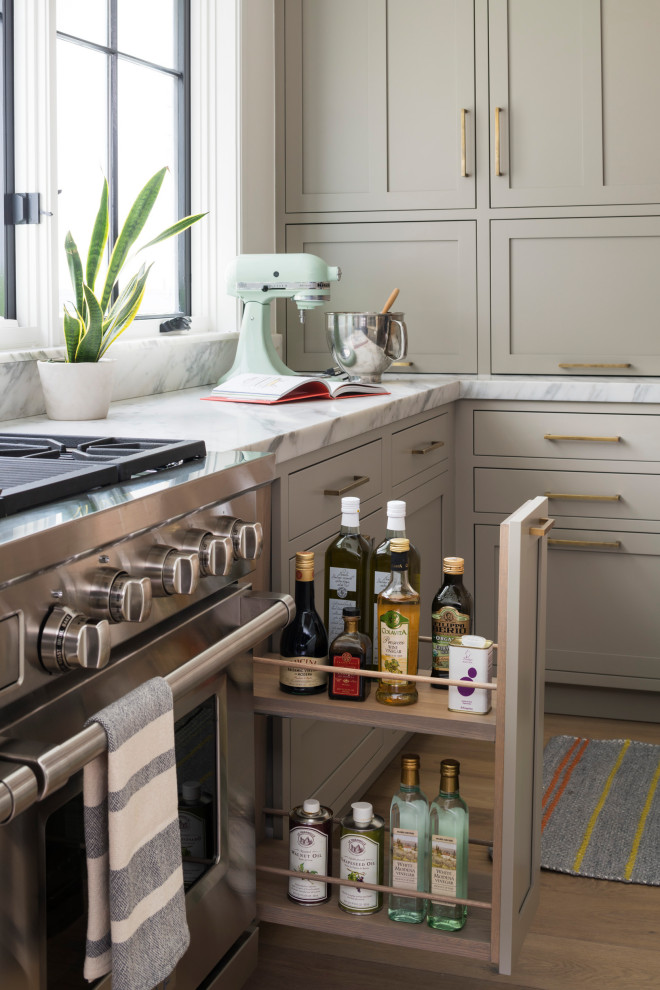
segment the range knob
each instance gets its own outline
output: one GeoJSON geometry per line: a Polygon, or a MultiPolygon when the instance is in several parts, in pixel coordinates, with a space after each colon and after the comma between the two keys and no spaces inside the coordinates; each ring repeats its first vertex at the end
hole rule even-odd
{"type": "Polygon", "coordinates": [[[138,578],[130,576],[127,572],[109,569],[98,571],[94,576],[89,598],[90,605],[94,612],[108,617],[114,622],[141,622],[147,619],[151,611],[152,599],[151,583],[147,577],[138,578]]]}
{"type": "Polygon", "coordinates": [[[147,555],[145,566],[145,576],[150,579],[153,595],[158,596],[181,594],[188,595],[193,593],[197,587],[200,575],[200,559],[196,552],[181,551],[169,546],[158,545],[153,547],[147,555]]]}
{"type": "Polygon", "coordinates": [[[198,554],[200,565],[200,572],[203,576],[207,575],[216,576],[227,576],[231,571],[234,558],[233,542],[230,535],[218,535],[202,529],[191,529],[186,532],[181,544],[181,550],[198,554]]]}
{"type": "Polygon", "coordinates": [[[236,559],[253,560],[259,558],[263,549],[263,531],[260,522],[248,522],[230,517],[222,517],[217,520],[217,531],[219,535],[228,535],[232,538],[234,556],[236,559]]]}
{"type": "Polygon", "coordinates": [[[82,614],[63,607],[54,607],[47,617],[41,630],[39,640],[39,655],[42,665],[51,672],[64,672],[79,667],[95,670],[105,667],[110,659],[111,643],[109,622],[105,619],[93,620],[82,614]]]}

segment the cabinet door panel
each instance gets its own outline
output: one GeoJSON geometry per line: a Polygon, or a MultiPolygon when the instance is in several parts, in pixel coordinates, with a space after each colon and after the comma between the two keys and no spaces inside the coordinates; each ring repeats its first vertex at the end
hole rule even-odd
{"type": "Polygon", "coordinates": [[[294,303],[288,303],[286,316],[287,364],[296,371],[317,371],[327,369],[332,362],[325,331],[325,311],[379,311],[395,285],[402,291],[396,304],[403,310],[408,332],[407,372],[476,372],[476,225],[473,221],[450,222],[434,222],[291,225],[287,227],[287,251],[315,254],[342,268],[342,280],[331,287],[331,300],[325,307],[307,311],[303,327],[294,303]]]}
{"type": "Polygon", "coordinates": [[[409,208],[447,208],[474,206],[474,32],[472,0],[418,0],[412,5],[404,0],[335,0],[329,4],[314,0],[287,0],[285,7],[286,209],[290,212],[409,208]],[[461,174],[460,108],[467,110],[466,127],[467,176],[461,174]]]}
{"type": "Polygon", "coordinates": [[[660,375],[660,337],[657,332],[657,314],[660,309],[660,217],[644,218],[605,218],[550,220],[494,221],[491,226],[492,321],[492,373],[544,373],[623,375],[660,375]]]}

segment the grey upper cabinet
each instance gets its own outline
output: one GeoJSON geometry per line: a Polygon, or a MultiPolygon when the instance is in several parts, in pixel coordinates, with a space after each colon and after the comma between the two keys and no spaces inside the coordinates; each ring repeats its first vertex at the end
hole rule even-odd
{"type": "Polygon", "coordinates": [[[491,205],[496,207],[660,203],[660,130],[657,125],[657,102],[660,91],[660,60],[657,53],[660,34],[660,4],[655,0],[489,0],[490,125],[491,129],[491,205]]]}
{"type": "Polygon", "coordinates": [[[327,4],[316,0],[286,0],[284,9],[285,79],[286,213],[474,207],[474,12],[472,0],[337,0],[327,4]]]}

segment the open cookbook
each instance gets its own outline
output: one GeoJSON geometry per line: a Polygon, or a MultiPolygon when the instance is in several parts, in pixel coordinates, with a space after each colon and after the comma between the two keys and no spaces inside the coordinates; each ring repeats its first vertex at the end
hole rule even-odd
{"type": "Polygon", "coordinates": [[[247,373],[238,375],[214,388],[211,395],[203,397],[212,401],[230,401],[269,404],[310,399],[332,399],[366,395],[390,394],[381,384],[354,382],[315,377],[277,376],[262,374],[247,373]]]}

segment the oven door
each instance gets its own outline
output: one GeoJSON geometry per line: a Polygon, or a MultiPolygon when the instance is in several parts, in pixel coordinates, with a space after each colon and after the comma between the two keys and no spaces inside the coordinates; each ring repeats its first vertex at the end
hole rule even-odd
{"type": "MultiPolygon", "coordinates": [[[[90,986],[82,978],[88,908],[82,809],[82,766],[91,759],[88,729],[70,737],[71,726],[80,729],[89,715],[151,677],[166,676],[175,697],[175,739],[190,946],[166,985],[169,990],[195,990],[204,979],[207,986],[232,987],[240,985],[221,975],[249,935],[255,917],[254,768],[251,649],[274,630],[285,625],[291,612],[289,596],[250,596],[240,589],[197,609],[162,630],[151,630],[144,643],[139,640],[119,659],[51,707],[12,728],[12,738],[0,745],[1,755],[29,766],[37,779],[40,799],[0,828],[0,968],[2,990],[75,990],[90,986]],[[63,740],[35,757],[21,757],[19,750],[36,748],[27,731],[47,722],[50,741],[63,740]]],[[[94,985],[109,989],[112,981],[108,975],[94,985]]]]}

